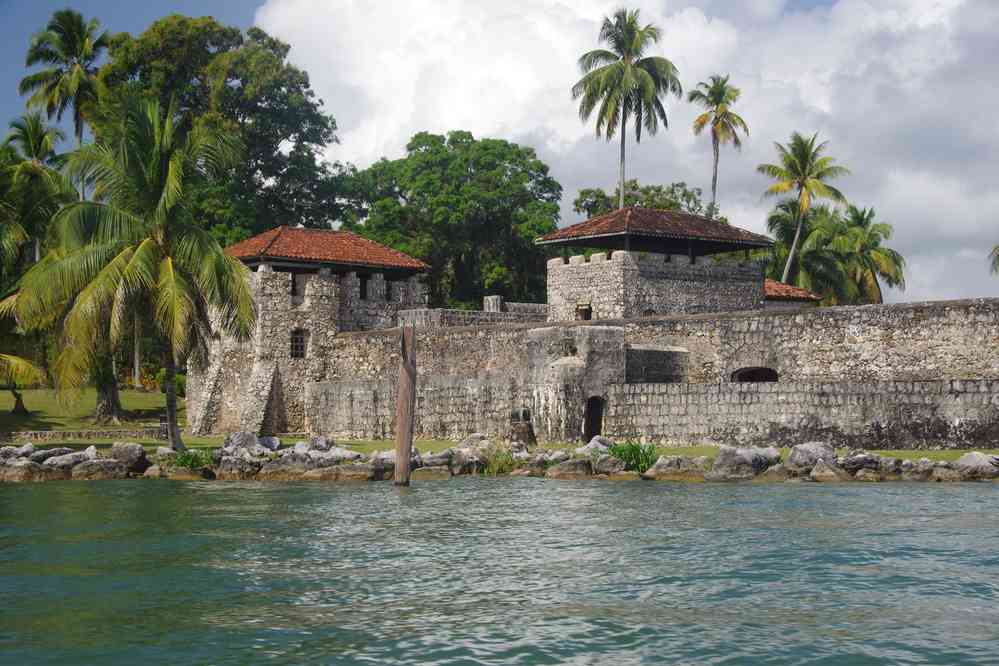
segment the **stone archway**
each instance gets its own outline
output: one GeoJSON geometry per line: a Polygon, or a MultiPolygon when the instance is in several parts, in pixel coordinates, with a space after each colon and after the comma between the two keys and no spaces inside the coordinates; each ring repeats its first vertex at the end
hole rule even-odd
{"type": "Polygon", "coordinates": [[[747,382],[751,383],[768,382],[776,382],[780,379],[777,371],[768,367],[746,367],[734,371],[731,375],[731,382],[747,382]]]}

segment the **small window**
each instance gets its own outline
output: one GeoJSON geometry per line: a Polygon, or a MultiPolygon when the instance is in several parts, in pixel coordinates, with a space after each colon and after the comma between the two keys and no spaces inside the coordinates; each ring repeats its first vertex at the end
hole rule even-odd
{"type": "Polygon", "coordinates": [[[774,369],[765,367],[749,367],[737,370],[731,374],[731,378],[732,382],[762,383],[767,382],[777,382],[779,379],[779,375],[774,369]]]}
{"type": "Polygon", "coordinates": [[[360,300],[368,300],[368,290],[369,276],[360,276],[359,289],[359,296],[360,300]]]}
{"type": "Polygon", "coordinates": [[[300,296],[304,295],[303,287],[304,281],[304,276],[296,273],[291,273],[291,296],[300,296]]]}
{"type": "Polygon", "coordinates": [[[576,310],[576,320],[580,320],[587,321],[592,319],[592,307],[589,305],[577,305],[576,310]]]}
{"type": "Polygon", "coordinates": [[[308,340],[308,332],[303,329],[294,329],[291,334],[291,339],[290,354],[291,358],[305,358],[308,340]]]}

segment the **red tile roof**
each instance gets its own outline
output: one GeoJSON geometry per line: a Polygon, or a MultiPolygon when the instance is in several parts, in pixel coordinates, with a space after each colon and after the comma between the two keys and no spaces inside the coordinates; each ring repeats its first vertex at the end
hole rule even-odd
{"type": "Polygon", "coordinates": [[[792,301],[818,301],[822,298],[806,290],[774,280],[768,278],[765,281],[765,296],[767,300],[792,301]]]}
{"type": "Polygon", "coordinates": [[[227,247],[225,253],[244,260],[270,258],[322,263],[328,263],[419,271],[427,268],[426,264],[403,253],[347,231],[315,229],[281,226],[227,247]]]}
{"type": "Polygon", "coordinates": [[[680,212],[632,206],[610,212],[570,226],[559,229],[539,239],[539,243],[625,234],[636,236],[652,236],[709,241],[761,247],[773,245],[771,239],[706,217],[680,212]]]}

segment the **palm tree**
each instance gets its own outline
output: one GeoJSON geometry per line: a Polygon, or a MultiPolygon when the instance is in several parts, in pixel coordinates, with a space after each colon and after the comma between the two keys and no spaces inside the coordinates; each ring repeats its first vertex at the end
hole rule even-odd
{"type": "Polygon", "coordinates": [[[28,326],[59,311],[63,319],[62,350],[54,368],[58,387],[72,389],[83,385],[98,363],[101,348],[93,341],[107,338],[114,349],[135,312],[140,311],[163,342],[169,440],[175,450],[184,448],[177,422],[176,368],[187,359],[203,361],[208,340],[219,330],[238,339],[248,339],[255,317],[246,268],[237,260],[226,255],[215,239],[192,218],[191,197],[197,183],[236,165],[239,141],[230,132],[177,117],[174,104],[164,113],[157,101],[124,100],[119,126],[108,129],[97,143],[86,145],[69,157],[69,173],[91,179],[95,186],[95,201],[77,201],[65,207],[55,219],[58,245],[24,275],[14,309],[20,323],[28,326]]]}
{"type": "Polygon", "coordinates": [[[812,207],[802,218],[796,199],[786,199],[777,204],[767,219],[768,231],[776,238],[768,271],[768,277],[806,289],[821,296],[824,304],[829,305],[852,302],[856,291],[848,275],[844,257],[831,246],[831,241],[846,232],[842,217],[835,211],[825,206],[812,207]],[[785,264],[795,237],[799,232],[803,240],[798,258],[789,276],[783,279],[780,274],[781,266],[785,264]]]}
{"type": "Polygon", "coordinates": [[[702,106],[707,110],[696,118],[693,125],[694,135],[700,135],[704,128],[710,125],[713,151],[713,171],[712,182],[711,215],[715,216],[720,146],[730,142],[737,150],[741,150],[740,130],[748,136],[749,129],[744,119],[731,109],[741,95],[741,90],[729,83],[729,76],[712,75],[708,82],[700,82],[695,90],[691,91],[688,96],[688,101],[702,106]]]}
{"type": "Polygon", "coordinates": [[[993,274],[999,273],[999,245],[995,245],[991,251],[989,257],[990,267],[993,274]]]}
{"type": "Polygon", "coordinates": [[[810,207],[813,199],[822,198],[845,203],[844,195],[826,181],[849,173],[848,169],[834,164],[834,158],[823,155],[828,142],[818,143],[818,133],[807,139],[798,132],[794,132],[789,143],[785,145],[775,142],[781,164],[762,164],[757,167],[757,171],[777,181],[766,190],[765,195],[772,196],[795,192],[798,204],[798,221],[794,238],[789,250],[781,281],[786,282],[793,263],[801,235],[802,222],[810,207]]]}
{"type": "MultiPolygon", "coordinates": [[[[72,108],[74,132],[78,147],[82,144],[85,109],[97,99],[97,61],[109,44],[108,33],[99,31],[100,23],[96,18],[85,22],[80,12],[64,8],[53,14],[44,30],[33,36],[26,58],[26,66],[47,65],[44,69],[28,75],[19,82],[19,94],[31,94],[28,100],[28,107],[44,107],[49,118],[56,117],[60,122],[67,108],[72,108]]],[[[80,183],[80,197],[83,198],[83,183],[80,183]]]]}
{"type": "Polygon", "coordinates": [[[850,277],[856,286],[860,302],[869,303],[883,303],[882,280],[887,286],[905,290],[904,268],[906,259],[896,251],[883,245],[893,235],[893,228],[890,224],[875,222],[875,212],[873,208],[858,208],[852,205],[847,208],[844,220],[848,230],[844,244],[836,248],[845,255],[850,277]]]}
{"type": "Polygon", "coordinates": [[[29,414],[23,402],[23,396],[17,386],[43,381],[44,377],[42,370],[26,359],[13,355],[0,353],[0,388],[8,390],[13,394],[14,404],[10,414],[23,415],[29,414]]]}
{"type": "Polygon", "coordinates": [[[607,43],[611,49],[597,49],[583,54],[578,61],[584,75],[572,88],[572,99],[580,99],[579,114],[585,122],[596,109],[597,113],[596,133],[599,138],[602,134],[609,141],[620,127],[621,132],[620,161],[620,186],[619,207],[624,208],[626,123],[630,117],[634,117],[636,142],[640,142],[643,128],[651,134],[657,133],[660,121],[666,128],[668,121],[661,97],[671,93],[680,98],[682,90],[676,67],[667,58],[644,55],[647,48],[659,40],[660,30],[652,24],[639,25],[639,11],[620,9],[611,17],[604,17],[598,40],[607,43]]]}
{"type": "Polygon", "coordinates": [[[64,132],[57,127],[47,124],[40,112],[26,113],[10,122],[11,130],[3,143],[15,158],[7,167],[12,197],[22,222],[30,232],[33,240],[34,261],[39,261],[41,254],[41,241],[49,221],[60,205],[73,192],[58,169],[64,164],[64,158],[56,153],[55,148],[57,143],[65,138],[64,132]]]}

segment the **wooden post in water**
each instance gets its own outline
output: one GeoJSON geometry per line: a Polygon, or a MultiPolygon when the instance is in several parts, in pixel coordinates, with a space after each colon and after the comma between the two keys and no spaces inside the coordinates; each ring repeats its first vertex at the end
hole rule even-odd
{"type": "Polygon", "coordinates": [[[415,327],[403,326],[401,333],[401,354],[396,413],[396,436],[394,482],[396,486],[408,486],[410,482],[410,462],[412,449],[415,414],[416,388],[416,370],[415,327]]]}

